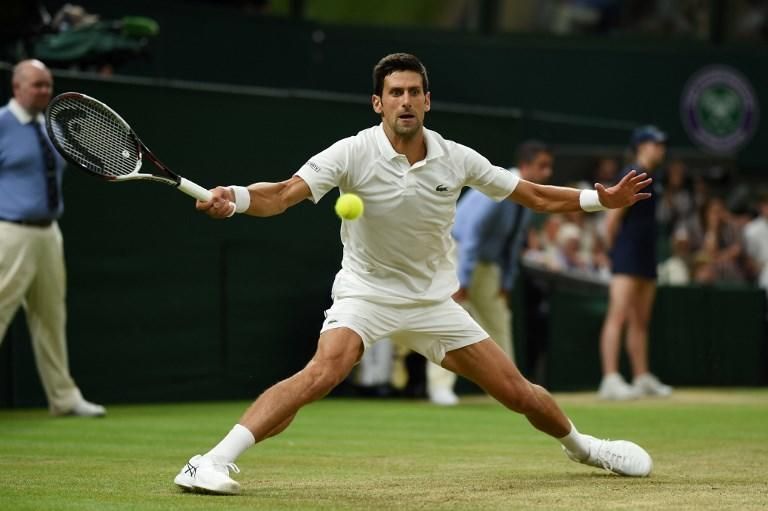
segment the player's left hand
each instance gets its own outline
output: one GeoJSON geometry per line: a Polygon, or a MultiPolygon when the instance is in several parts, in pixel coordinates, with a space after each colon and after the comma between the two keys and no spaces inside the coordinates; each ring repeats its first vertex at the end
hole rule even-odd
{"type": "Polygon", "coordinates": [[[638,174],[636,170],[632,170],[617,184],[608,188],[599,183],[595,183],[595,188],[598,193],[600,202],[604,207],[612,209],[630,206],[639,201],[651,197],[651,193],[639,192],[652,183],[652,179],[645,173],[638,174]]]}

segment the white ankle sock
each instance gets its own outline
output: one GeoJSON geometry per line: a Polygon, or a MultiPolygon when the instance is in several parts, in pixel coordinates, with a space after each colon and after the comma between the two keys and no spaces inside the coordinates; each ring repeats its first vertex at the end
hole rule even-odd
{"type": "Polygon", "coordinates": [[[205,456],[215,456],[223,459],[227,463],[233,462],[246,450],[256,442],[250,430],[240,424],[236,424],[228,434],[212,449],[205,456]]]}
{"type": "Polygon", "coordinates": [[[570,420],[571,430],[568,435],[559,439],[562,445],[569,451],[580,458],[585,458],[589,456],[589,441],[582,435],[578,431],[570,420]]]}

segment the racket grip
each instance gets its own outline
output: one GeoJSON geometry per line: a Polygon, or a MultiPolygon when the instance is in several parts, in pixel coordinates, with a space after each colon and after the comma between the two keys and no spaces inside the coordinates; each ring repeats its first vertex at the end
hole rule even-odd
{"type": "Polygon", "coordinates": [[[201,201],[210,201],[212,197],[212,193],[208,190],[180,176],[180,180],[177,188],[184,193],[201,201]]]}

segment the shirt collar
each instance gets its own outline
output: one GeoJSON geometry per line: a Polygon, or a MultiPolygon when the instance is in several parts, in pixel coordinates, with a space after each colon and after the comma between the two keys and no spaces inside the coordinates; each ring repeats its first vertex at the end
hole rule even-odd
{"type": "MultiPolygon", "coordinates": [[[[427,153],[423,161],[427,161],[442,156],[444,152],[437,138],[431,130],[423,128],[427,153]]],[[[376,138],[379,148],[386,159],[390,160],[400,155],[395,151],[384,130],[383,123],[380,123],[375,133],[376,138]]]]}
{"type": "MultiPolygon", "coordinates": [[[[28,124],[33,121],[33,116],[28,113],[13,97],[9,102],[8,107],[11,112],[16,118],[20,124],[24,125],[28,124]]],[[[35,118],[37,122],[41,123],[45,120],[41,112],[35,118]]]]}
{"type": "Polygon", "coordinates": [[[442,156],[444,152],[440,143],[438,139],[432,131],[428,129],[424,128],[424,132],[427,149],[427,153],[425,159],[426,161],[442,156]]]}
{"type": "Polygon", "coordinates": [[[394,149],[385,132],[383,126],[383,122],[379,124],[379,125],[375,132],[376,139],[380,150],[383,155],[387,160],[391,160],[399,155],[394,149]]]}

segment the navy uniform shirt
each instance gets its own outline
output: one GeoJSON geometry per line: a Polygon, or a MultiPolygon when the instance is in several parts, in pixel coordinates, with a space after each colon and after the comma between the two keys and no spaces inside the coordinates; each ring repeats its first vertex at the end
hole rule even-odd
{"type": "MultiPolygon", "coordinates": [[[[656,279],[656,241],[657,237],[656,208],[658,191],[651,185],[640,191],[653,193],[649,199],[642,200],[629,207],[622,218],[617,235],[611,250],[612,274],[624,274],[652,279],[656,279]]],[[[634,165],[625,168],[618,177],[617,182],[633,169],[640,173],[644,171],[638,166],[634,165]]]]}

